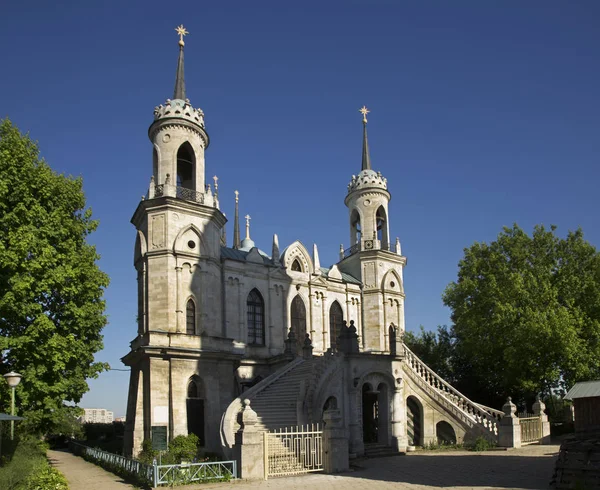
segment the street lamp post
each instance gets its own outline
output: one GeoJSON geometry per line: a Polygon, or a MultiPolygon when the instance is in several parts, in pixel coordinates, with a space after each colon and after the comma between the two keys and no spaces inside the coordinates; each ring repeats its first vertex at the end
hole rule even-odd
{"type": "MultiPolygon", "coordinates": [[[[22,377],[23,376],[13,371],[4,375],[4,376],[8,384],[11,389],[11,416],[15,416],[15,390],[17,386],[20,382],[22,377]]],[[[11,430],[10,435],[12,441],[14,438],[14,420],[11,420],[11,430]]]]}

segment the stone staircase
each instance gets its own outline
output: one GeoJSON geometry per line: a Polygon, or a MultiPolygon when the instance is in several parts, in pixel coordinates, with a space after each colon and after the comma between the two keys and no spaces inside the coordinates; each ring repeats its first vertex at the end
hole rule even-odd
{"type": "Polygon", "coordinates": [[[312,360],[305,360],[293,369],[288,371],[264,389],[260,391],[251,398],[251,405],[258,417],[258,422],[256,426],[259,430],[271,431],[275,429],[299,425],[297,413],[297,403],[302,390],[302,382],[307,379],[311,373],[312,367],[312,360]]]}
{"type": "Polygon", "coordinates": [[[304,397],[305,385],[305,380],[309,379],[312,371],[313,359],[308,360],[298,357],[243,393],[231,403],[222,417],[220,430],[222,445],[226,451],[235,445],[235,435],[240,429],[238,417],[243,408],[243,400],[250,400],[252,409],[257,413],[257,421],[256,428],[260,431],[270,431],[281,428],[299,425],[298,414],[298,401],[304,397]]]}
{"type": "Polygon", "coordinates": [[[497,441],[498,433],[498,424],[504,413],[500,410],[484,406],[471,401],[439,376],[404,345],[405,371],[411,379],[425,391],[437,402],[449,411],[455,417],[470,427],[476,427],[481,434],[492,440],[497,441]]]}
{"type": "Polygon", "coordinates": [[[368,443],[364,445],[365,453],[365,457],[370,458],[375,458],[392,456],[396,456],[400,454],[397,449],[385,444],[379,443],[368,443]]]}

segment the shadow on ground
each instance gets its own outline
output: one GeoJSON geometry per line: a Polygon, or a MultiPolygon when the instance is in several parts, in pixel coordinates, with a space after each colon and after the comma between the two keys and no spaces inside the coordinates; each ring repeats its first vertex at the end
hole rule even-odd
{"type": "Polygon", "coordinates": [[[547,489],[551,480],[558,452],[545,451],[535,456],[522,455],[500,454],[492,452],[480,453],[454,453],[416,454],[358,461],[353,472],[343,473],[344,477],[436,487],[485,487],[531,489],[547,489]]]}

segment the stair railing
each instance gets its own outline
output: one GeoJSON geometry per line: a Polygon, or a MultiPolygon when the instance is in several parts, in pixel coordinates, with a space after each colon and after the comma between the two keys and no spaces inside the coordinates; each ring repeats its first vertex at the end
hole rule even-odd
{"type": "Polygon", "coordinates": [[[415,355],[406,345],[404,345],[405,361],[406,365],[430,388],[430,392],[435,393],[468,415],[470,419],[490,432],[497,436],[498,432],[498,423],[504,414],[501,410],[498,410],[475,403],[461,393],[444,380],[415,355]]]}

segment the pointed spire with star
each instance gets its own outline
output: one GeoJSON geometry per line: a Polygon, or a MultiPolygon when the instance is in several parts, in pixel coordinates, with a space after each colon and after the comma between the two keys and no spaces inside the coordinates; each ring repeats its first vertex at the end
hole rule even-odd
{"type": "Polygon", "coordinates": [[[370,111],[364,106],[359,110],[363,115],[363,141],[362,162],[362,166],[361,170],[371,170],[371,164],[368,144],[367,131],[367,115],[370,111]]]}
{"type": "Polygon", "coordinates": [[[175,99],[186,100],[186,95],[184,73],[184,44],[183,37],[189,33],[182,24],[175,29],[180,36],[179,43],[179,53],[174,94],[173,98],[175,99]]]}

